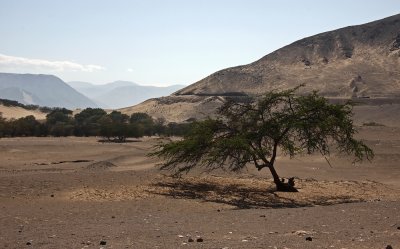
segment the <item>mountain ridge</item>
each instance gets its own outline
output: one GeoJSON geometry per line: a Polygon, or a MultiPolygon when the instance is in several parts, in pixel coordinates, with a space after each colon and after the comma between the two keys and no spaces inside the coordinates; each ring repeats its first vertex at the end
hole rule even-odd
{"type": "MultiPolygon", "coordinates": [[[[271,90],[282,90],[295,87],[301,84],[306,85],[300,89],[300,94],[305,94],[317,90],[322,96],[332,99],[352,99],[358,102],[374,106],[393,103],[397,105],[400,97],[400,14],[375,21],[325,32],[301,39],[268,54],[249,64],[222,69],[174,93],[167,97],[148,100],[136,106],[121,109],[125,114],[139,111],[147,113],[155,117],[161,117],[173,122],[180,122],[193,118],[201,119],[213,114],[216,108],[221,105],[227,96],[240,96],[245,95],[256,96],[271,90]]],[[[376,118],[384,119],[384,109],[381,116],[375,114],[376,118]]]]}
{"type": "MultiPolygon", "coordinates": [[[[276,84],[279,88],[297,85],[304,83],[311,85],[323,81],[336,83],[331,89],[328,85],[317,88],[323,95],[330,97],[341,97],[364,96],[368,94],[381,95],[383,90],[392,91],[379,87],[365,89],[366,85],[362,85],[367,79],[376,83],[376,79],[371,75],[371,67],[379,67],[379,71],[386,73],[389,79],[393,78],[390,74],[398,74],[400,50],[400,14],[383,19],[360,25],[350,26],[332,31],[325,32],[298,40],[271,53],[250,64],[233,67],[218,71],[195,83],[179,91],[174,95],[192,95],[208,93],[244,92],[250,94],[272,90],[276,84]],[[390,65],[377,65],[382,59],[383,55],[387,56],[384,61],[390,65]],[[332,67],[334,67],[348,75],[333,73],[332,67]],[[316,75],[323,75],[323,78],[316,78],[316,75]],[[390,67],[397,69],[390,71],[390,67]],[[373,63],[368,63],[371,59],[373,63]],[[340,89],[336,88],[339,84],[340,89]]],[[[400,85],[400,79],[395,77],[396,95],[400,95],[400,89],[396,86],[400,85]]],[[[308,86],[304,91],[309,91],[313,88],[308,86]]]]}
{"type": "Polygon", "coordinates": [[[26,74],[4,73],[0,73],[0,98],[15,100],[21,103],[52,107],[64,107],[72,109],[77,108],[92,107],[96,107],[97,105],[89,99],[71,87],[59,78],[53,75],[39,74],[26,74]]]}
{"type": "Polygon", "coordinates": [[[105,108],[121,108],[134,105],[151,98],[159,97],[168,95],[184,87],[183,85],[173,85],[165,87],[150,86],[146,86],[140,85],[136,83],[128,81],[116,81],[101,85],[96,85],[91,83],[85,82],[68,82],[71,86],[75,86],[75,89],[89,98],[96,102],[100,107],[105,108]]]}

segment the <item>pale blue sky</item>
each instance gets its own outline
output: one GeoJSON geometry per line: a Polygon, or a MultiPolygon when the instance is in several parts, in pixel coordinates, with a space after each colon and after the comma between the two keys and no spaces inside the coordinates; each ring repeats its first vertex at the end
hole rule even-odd
{"type": "Polygon", "coordinates": [[[394,0],[278,0],[154,0],[26,0],[0,0],[0,72],[55,74],[66,81],[79,80],[100,84],[117,80],[129,80],[145,85],[191,84],[220,69],[252,62],[277,49],[304,37],[350,25],[357,25],[400,13],[400,0],[394,0]]]}

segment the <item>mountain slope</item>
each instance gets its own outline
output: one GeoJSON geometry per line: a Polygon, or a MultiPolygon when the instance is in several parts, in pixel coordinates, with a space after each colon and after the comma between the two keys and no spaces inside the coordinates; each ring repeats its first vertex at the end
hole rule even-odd
{"type": "Polygon", "coordinates": [[[135,83],[127,81],[116,81],[103,85],[95,85],[90,83],[84,82],[67,82],[74,88],[94,101],[99,105],[104,108],[120,108],[134,105],[139,103],[147,99],[157,97],[166,96],[182,88],[182,85],[176,85],[165,87],[145,86],[139,85],[135,83]]]}
{"type": "Polygon", "coordinates": [[[400,14],[382,20],[362,25],[348,27],[333,31],[320,34],[297,41],[274,52],[265,56],[259,60],[250,64],[226,69],[215,73],[177,92],[176,95],[209,94],[222,94],[232,92],[242,92],[253,94],[267,91],[276,88],[285,88],[303,83],[307,84],[306,91],[314,89],[329,97],[381,97],[400,96],[400,14]]]}
{"type": "Polygon", "coordinates": [[[68,85],[56,76],[50,75],[20,74],[0,73],[0,98],[15,100],[21,103],[52,107],[65,107],[69,109],[91,107],[96,107],[97,105],[92,101],[68,85]]]}
{"type": "MultiPolygon", "coordinates": [[[[223,102],[225,96],[247,95],[258,95],[274,89],[286,89],[302,84],[307,84],[301,91],[307,93],[316,90],[325,97],[337,99],[354,99],[370,106],[399,104],[400,96],[400,15],[396,15],[381,20],[361,25],[347,27],[302,39],[275,51],[250,64],[225,69],[217,72],[165,98],[151,99],[139,105],[121,110],[127,113],[143,111],[157,117],[163,117],[170,121],[180,122],[190,118],[203,118],[213,113],[215,108],[223,102]]],[[[385,118],[384,111],[374,108],[383,115],[374,115],[380,119],[385,118]]],[[[368,113],[363,108],[363,113],[368,113]]]]}

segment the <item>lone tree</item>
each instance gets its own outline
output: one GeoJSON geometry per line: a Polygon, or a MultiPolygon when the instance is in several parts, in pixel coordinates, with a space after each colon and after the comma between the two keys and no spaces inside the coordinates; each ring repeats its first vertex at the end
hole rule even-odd
{"type": "Polygon", "coordinates": [[[339,152],[354,156],[355,160],[372,159],[374,155],[372,150],[361,141],[357,140],[353,137],[356,132],[352,120],[352,103],[338,104],[330,104],[325,98],[320,96],[315,92],[305,96],[295,95],[300,86],[289,90],[269,92],[257,101],[239,102],[228,100],[218,111],[218,118],[195,122],[191,130],[180,141],[165,142],[158,144],[150,155],[160,157],[165,160],[160,169],[174,170],[177,174],[188,171],[197,166],[202,166],[209,170],[225,168],[236,172],[252,162],[259,171],[265,168],[270,170],[278,191],[296,191],[293,180],[286,183],[279,176],[275,168],[276,158],[279,150],[284,154],[293,157],[300,154],[310,154],[318,152],[327,157],[334,148],[339,152]]]}

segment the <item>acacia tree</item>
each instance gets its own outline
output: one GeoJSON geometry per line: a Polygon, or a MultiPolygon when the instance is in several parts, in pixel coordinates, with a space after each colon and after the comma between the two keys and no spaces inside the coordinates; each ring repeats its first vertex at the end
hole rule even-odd
{"type": "Polygon", "coordinates": [[[233,171],[239,171],[251,163],[259,170],[266,168],[270,170],[278,191],[297,191],[292,180],[287,184],[279,176],[275,168],[276,157],[279,151],[284,154],[293,157],[300,154],[311,154],[317,152],[327,157],[334,148],[337,152],[355,156],[355,160],[372,159],[374,155],[372,150],[362,142],[353,138],[356,131],[352,121],[352,103],[338,104],[332,104],[315,92],[305,96],[294,94],[300,86],[290,90],[269,92],[257,101],[240,102],[229,100],[218,110],[218,118],[195,122],[192,129],[180,141],[164,142],[158,144],[150,155],[164,158],[161,169],[175,170],[176,173],[186,172],[197,166],[202,166],[209,170],[220,168],[226,168],[233,171]]]}

